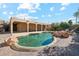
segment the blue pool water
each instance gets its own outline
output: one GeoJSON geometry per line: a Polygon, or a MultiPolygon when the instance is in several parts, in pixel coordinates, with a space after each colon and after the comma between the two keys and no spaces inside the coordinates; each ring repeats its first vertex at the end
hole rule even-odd
{"type": "Polygon", "coordinates": [[[38,34],[31,34],[27,36],[22,36],[18,38],[18,44],[22,46],[35,47],[47,45],[51,43],[54,39],[52,34],[50,33],[40,33],[38,34]]]}

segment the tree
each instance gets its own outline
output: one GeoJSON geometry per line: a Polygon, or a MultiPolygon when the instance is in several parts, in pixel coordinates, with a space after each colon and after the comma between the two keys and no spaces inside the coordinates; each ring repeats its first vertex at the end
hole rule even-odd
{"type": "Polygon", "coordinates": [[[56,31],[64,30],[69,28],[71,26],[66,22],[62,22],[60,23],[53,23],[51,29],[51,30],[56,31]]]}
{"type": "Polygon", "coordinates": [[[79,8],[74,14],[74,15],[76,18],[76,23],[79,23],[77,21],[79,17],[79,8]]]}
{"type": "Polygon", "coordinates": [[[56,30],[60,30],[60,24],[58,23],[52,23],[51,26],[51,30],[56,31],[56,30]]]}
{"type": "Polygon", "coordinates": [[[72,24],[72,20],[69,20],[68,22],[71,27],[72,24]]]}
{"type": "Polygon", "coordinates": [[[63,30],[64,30],[69,28],[69,24],[65,22],[61,22],[60,25],[60,26],[62,29],[63,30]]]}

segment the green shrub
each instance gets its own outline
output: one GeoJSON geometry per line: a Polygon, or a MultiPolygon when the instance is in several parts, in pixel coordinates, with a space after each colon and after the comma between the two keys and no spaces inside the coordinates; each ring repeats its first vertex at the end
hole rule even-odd
{"type": "Polygon", "coordinates": [[[53,23],[51,29],[53,31],[65,30],[66,29],[70,27],[69,23],[63,22],[59,23],[53,23]]]}

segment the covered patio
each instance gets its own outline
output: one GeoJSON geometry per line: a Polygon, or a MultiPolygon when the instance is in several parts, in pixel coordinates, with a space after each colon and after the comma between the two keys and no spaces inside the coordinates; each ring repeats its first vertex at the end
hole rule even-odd
{"type": "Polygon", "coordinates": [[[41,23],[33,22],[27,20],[21,19],[19,19],[15,17],[11,17],[10,22],[10,31],[12,35],[12,33],[21,32],[28,32],[41,31],[46,31],[46,29],[47,25],[41,23]]]}

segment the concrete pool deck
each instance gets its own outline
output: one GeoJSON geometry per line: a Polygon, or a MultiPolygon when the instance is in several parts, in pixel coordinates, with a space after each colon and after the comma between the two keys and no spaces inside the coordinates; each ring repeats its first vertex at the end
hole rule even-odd
{"type": "Polygon", "coordinates": [[[69,36],[69,38],[54,38],[59,41],[55,44],[54,45],[54,46],[61,47],[66,47],[70,45],[72,40],[72,36],[69,36]]]}
{"type": "MultiPolygon", "coordinates": [[[[33,52],[25,52],[12,50],[9,46],[3,46],[2,44],[5,39],[11,35],[9,34],[0,34],[0,56],[36,56],[40,50],[39,48],[39,51],[33,52]]],[[[59,40],[58,41],[55,45],[55,46],[59,46],[64,47],[68,46],[72,40],[72,36],[68,37],[70,38],[65,39],[57,38],[55,38],[59,40]]]]}
{"type": "Polygon", "coordinates": [[[48,32],[54,32],[52,31],[37,31],[33,32],[28,32],[16,33],[11,34],[16,37],[25,35],[29,35],[31,33],[37,33],[48,32]]]}

